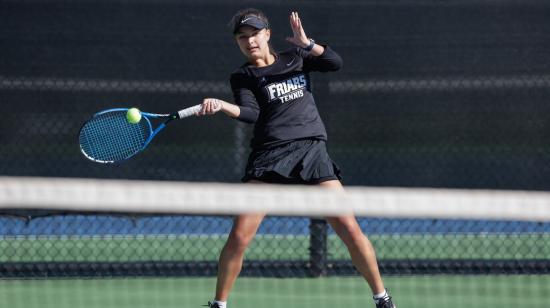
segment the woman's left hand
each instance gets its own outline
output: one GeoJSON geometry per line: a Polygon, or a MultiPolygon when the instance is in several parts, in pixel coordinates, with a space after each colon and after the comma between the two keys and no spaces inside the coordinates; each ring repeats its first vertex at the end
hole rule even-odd
{"type": "Polygon", "coordinates": [[[310,44],[310,41],[306,35],[302,26],[301,21],[299,17],[297,12],[292,12],[290,15],[290,24],[292,29],[293,35],[293,37],[287,37],[286,40],[295,45],[299,47],[305,48],[306,47],[310,44]]]}

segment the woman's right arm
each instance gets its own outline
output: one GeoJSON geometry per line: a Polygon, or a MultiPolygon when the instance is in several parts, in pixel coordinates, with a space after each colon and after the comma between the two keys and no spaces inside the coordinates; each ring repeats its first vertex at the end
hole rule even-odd
{"type": "Polygon", "coordinates": [[[212,115],[220,111],[233,118],[246,123],[254,123],[257,121],[259,114],[259,108],[255,100],[249,100],[245,102],[240,103],[244,105],[238,105],[227,102],[219,99],[213,98],[205,98],[203,101],[201,110],[197,114],[197,116],[208,115],[212,115]]]}
{"type": "Polygon", "coordinates": [[[255,123],[257,120],[259,115],[260,109],[255,96],[249,88],[245,79],[242,75],[236,74],[232,74],[230,82],[235,101],[235,104],[214,98],[207,98],[203,100],[203,106],[201,110],[197,115],[201,115],[214,114],[221,111],[232,118],[248,123],[255,123]]]}
{"type": "Polygon", "coordinates": [[[233,118],[238,118],[240,114],[240,107],[236,105],[219,99],[213,98],[205,98],[203,101],[201,110],[199,111],[197,115],[211,115],[216,113],[220,111],[233,118]]]}

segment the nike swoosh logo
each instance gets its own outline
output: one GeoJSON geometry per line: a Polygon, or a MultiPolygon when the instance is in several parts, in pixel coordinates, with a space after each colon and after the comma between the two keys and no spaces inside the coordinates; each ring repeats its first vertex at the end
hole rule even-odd
{"type": "Polygon", "coordinates": [[[244,23],[249,20],[253,18],[251,17],[247,17],[249,18],[246,18],[242,20],[241,19],[241,24],[244,23]]]}
{"type": "Polygon", "coordinates": [[[286,64],[286,66],[290,66],[294,63],[295,59],[293,58],[291,62],[290,60],[290,62],[286,64]]]}

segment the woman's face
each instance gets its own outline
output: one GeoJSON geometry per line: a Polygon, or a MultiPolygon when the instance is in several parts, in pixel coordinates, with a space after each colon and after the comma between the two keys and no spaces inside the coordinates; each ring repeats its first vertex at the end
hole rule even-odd
{"type": "Polygon", "coordinates": [[[249,60],[253,60],[258,59],[264,57],[269,54],[270,51],[268,42],[270,38],[270,29],[260,29],[260,30],[250,26],[243,26],[238,31],[235,36],[237,43],[241,51],[249,60]]]}

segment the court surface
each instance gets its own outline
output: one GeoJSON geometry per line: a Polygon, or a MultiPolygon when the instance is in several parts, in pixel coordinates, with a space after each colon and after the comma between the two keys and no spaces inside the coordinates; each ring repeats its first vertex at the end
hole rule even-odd
{"type": "MultiPolygon", "coordinates": [[[[14,308],[67,308],[78,307],[101,308],[199,307],[211,299],[215,284],[215,278],[159,279],[149,279],[30,280],[0,280],[0,306],[14,308]]],[[[501,308],[532,307],[544,307],[547,303],[547,295],[550,276],[515,276],[419,276],[385,277],[385,283],[392,293],[399,307],[421,308],[497,307],[501,308]],[[501,290],[514,291],[505,293],[501,290]]],[[[244,308],[253,308],[269,300],[269,307],[282,308],[293,308],[314,307],[318,308],[349,307],[368,307],[372,305],[366,283],[360,278],[291,278],[287,279],[249,278],[242,278],[237,281],[231,300],[231,307],[244,308]]]]}

